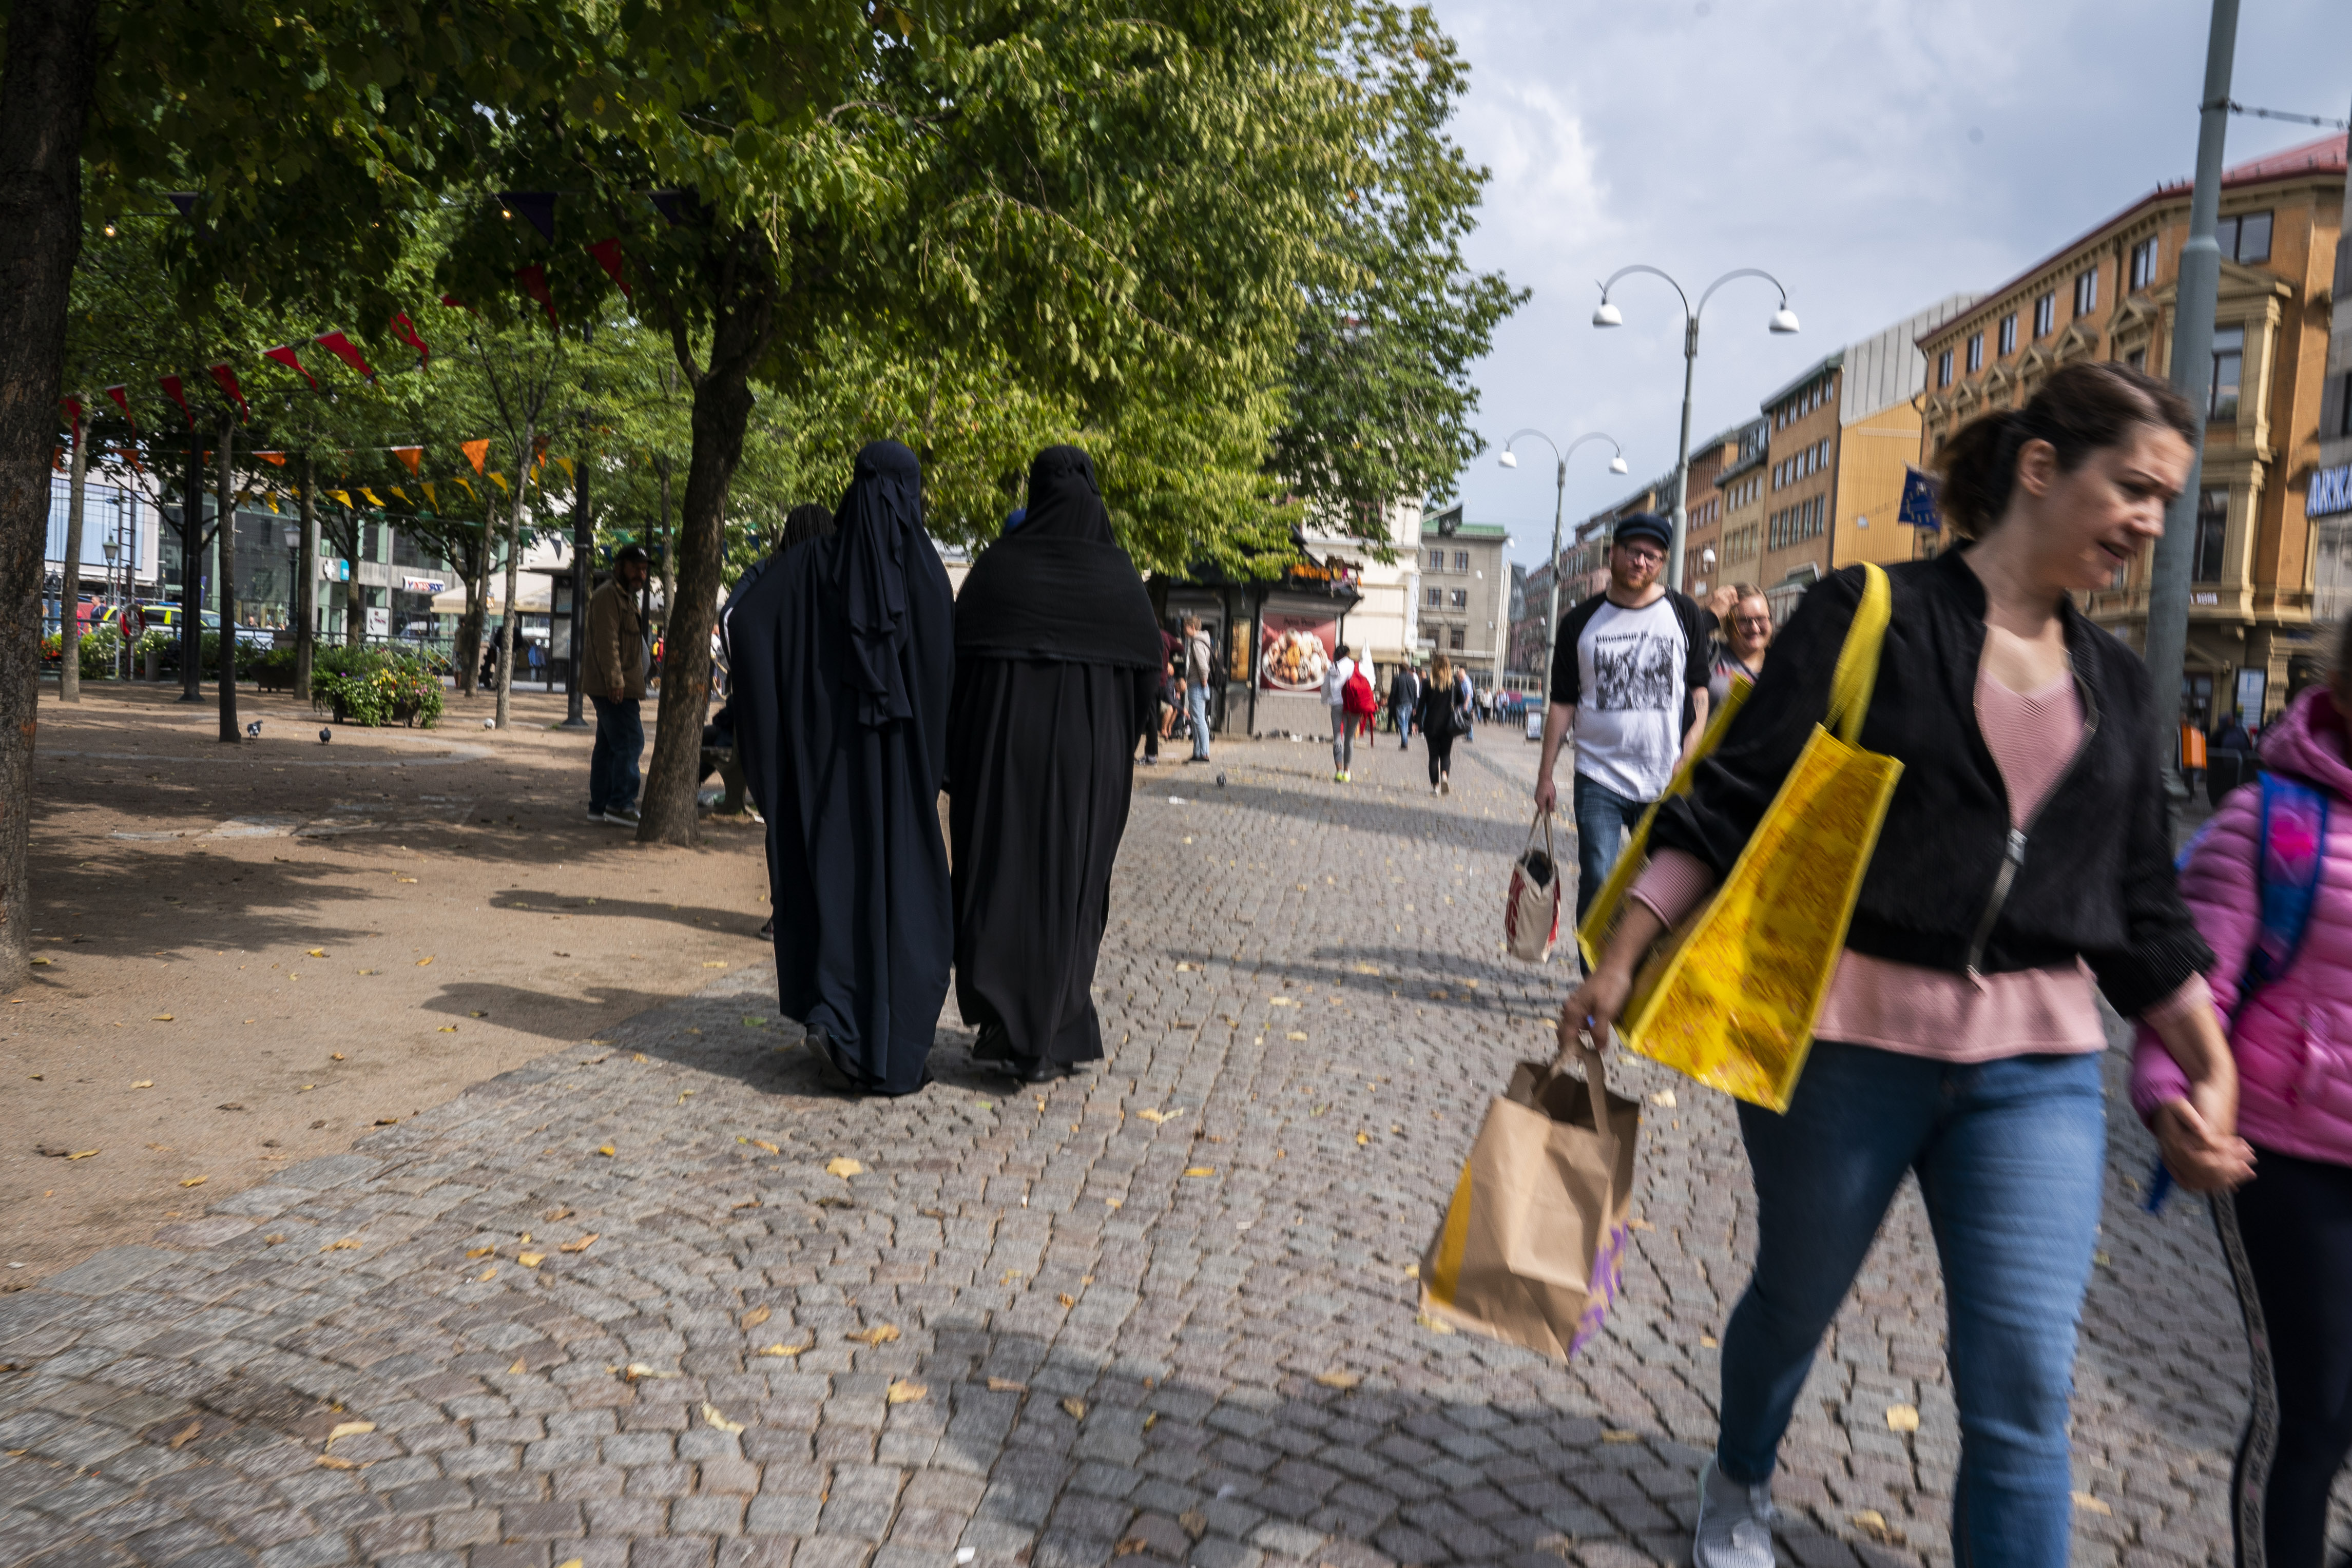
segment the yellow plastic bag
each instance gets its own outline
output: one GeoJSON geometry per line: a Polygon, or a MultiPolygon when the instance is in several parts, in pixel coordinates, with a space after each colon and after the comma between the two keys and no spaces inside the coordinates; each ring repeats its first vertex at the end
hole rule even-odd
{"type": "MultiPolygon", "coordinates": [[[[1794,1089],[1902,764],[1856,744],[1871,695],[1892,601],[1884,570],[1868,565],[1863,599],[1838,660],[1826,721],[1815,729],[1727,877],[1706,903],[1644,961],[1617,1028],[1628,1048],[1748,1103],[1784,1112],[1794,1089]]],[[[1615,912],[1597,903],[1579,938],[1591,962],[1615,912]]],[[[1630,885],[1635,846],[1630,844],[1605,893],[1630,885]]],[[[1635,844],[1645,843],[1651,816],[1645,815],[1635,844]]]]}

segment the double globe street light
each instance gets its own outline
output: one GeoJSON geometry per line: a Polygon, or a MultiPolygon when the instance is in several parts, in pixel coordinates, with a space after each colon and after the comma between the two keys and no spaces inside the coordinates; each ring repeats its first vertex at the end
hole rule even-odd
{"type": "Polygon", "coordinates": [[[1591,320],[1597,329],[1622,326],[1622,315],[1609,297],[1617,281],[1634,272],[1652,274],[1666,281],[1682,300],[1685,314],[1685,371],[1672,525],[1672,542],[1665,580],[1678,591],[1683,591],[1686,530],[1686,497],[1692,410],[1692,390],[1701,315],[1713,292],[1734,278],[1755,277],[1770,283],[1780,295],[1780,305],[1768,322],[1771,334],[1796,334],[1800,329],[1798,319],[1789,308],[1785,287],[1769,273],[1752,267],[1727,272],[1707,287],[1694,308],[1685,291],[1668,273],[1645,264],[1635,264],[1620,269],[1601,284],[1601,299],[1591,320]]]}
{"type": "Polygon", "coordinates": [[[1550,604],[1545,630],[1545,655],[1540,678],[1549,685],[1552,666],[1560,612],[1559,597],[1561,571],[1561,522],[1567,457],[1586,442],[1608,441],[1614,451],[1608,472],[1622,476],[1630,472],[1621,447],[1612,436],[1597,432],[1580,436],[1562,448],[1539,431],[1529,428],[1517,431],[1506,441],[1497,459],[1502,467],[1515,470],[1518,465],[1512,447],[1520,438],[1538,439],[1554,451],[1556,461],[1556,497],[1550,555],[1551,571],[1550,604]]]}

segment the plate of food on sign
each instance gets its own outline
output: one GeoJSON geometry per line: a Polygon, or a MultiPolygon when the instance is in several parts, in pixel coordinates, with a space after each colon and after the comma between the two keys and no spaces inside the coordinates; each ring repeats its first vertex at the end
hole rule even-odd
{"type": "Polygon", "coordinates": [[[1329,666],[1329,655],[1318,634],[1313,630],[1296,628],[1282,632],[1270,644],[1264,662],[1268,685],[1278,690],[1318,693],[1329,666]]]}

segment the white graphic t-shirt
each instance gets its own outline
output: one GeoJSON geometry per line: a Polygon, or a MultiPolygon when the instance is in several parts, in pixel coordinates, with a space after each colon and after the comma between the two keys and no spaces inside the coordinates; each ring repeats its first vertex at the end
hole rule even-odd
{"type": "Polygon", "coordinates": [[[1578,678],[1574,725],[1575,770],[1630,799],[1644,801],[1658,800],[1670,782],[1681,751],[1691,648],[1685,627],[1670,596],[1663,595],[1645,607],[1629,610],[1603,600],[1577,632],[1574,646],[1578,678]]]}

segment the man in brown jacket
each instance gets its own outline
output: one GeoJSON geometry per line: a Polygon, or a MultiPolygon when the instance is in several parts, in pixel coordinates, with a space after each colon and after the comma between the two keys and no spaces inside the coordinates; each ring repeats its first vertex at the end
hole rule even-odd
{"type": "Polygon", "coordinates": [[[637,824],[644,733],[639,706],[647,686],[649,654],[638,601],[648,578],[649,556],[640,546],[625,546],[615,556],[614,575],[589,598],[585,621],[582,689],[594,706],[596,727],[590,770],[588,820],[626,825],[637,824]]]}

